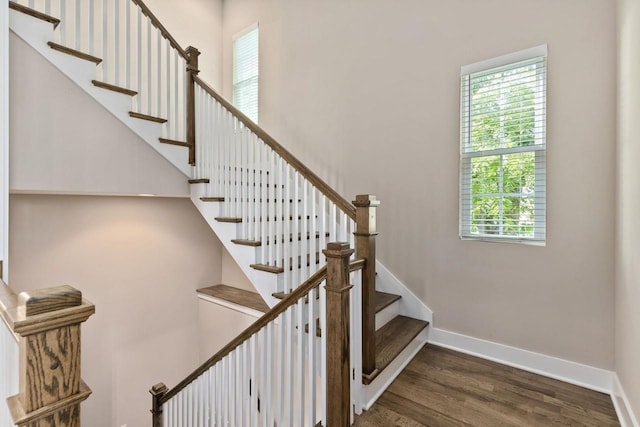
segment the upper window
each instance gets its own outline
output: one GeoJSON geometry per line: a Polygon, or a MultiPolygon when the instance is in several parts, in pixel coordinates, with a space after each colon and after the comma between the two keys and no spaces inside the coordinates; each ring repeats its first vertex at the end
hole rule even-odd
{"type": "Polygon", "coordinates": [[[460,237],[488,240],[531,242],[544,242],[546,226],[546,187],[545,180],[546,158],[546,64],[547,50],[546,45],[463,67],[461,71],[461,110],[460,237]]]}
{"type": "Polygon", "coordinates": [[[259,34],[258,27],[255,26],[235,37],[233,43],[233,103],[238,109],[256,123],[258,122],[258,91],[259,57],[258,53],[259,45],[259,34]]]}

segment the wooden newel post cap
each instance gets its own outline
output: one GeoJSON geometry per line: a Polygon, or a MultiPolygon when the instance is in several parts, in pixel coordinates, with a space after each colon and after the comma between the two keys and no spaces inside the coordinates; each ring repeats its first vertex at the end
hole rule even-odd
{"type": "Polygon", "coordinates": [[[380,201],[377,199],[375,195],[357,195],[355,200],[352,202],[355,207],[376,207],[380,205],[380,201]]]}
{"type": "Polygon", "coordinates": [[[47,313],[67,308],[79,306],[82,304],[82,292],[70,286],[64,285],[31,291],[21,292],[18,297],[18,307],[23,310],[25,316],[33,316],[39,314],[47,313]]]}
{"type": "Polygon", "coordinates": [[[333,243],[328,243],[327,248],[323,250],[323,254],[328,258],[347,258],[351,256],[354,252],[350,247],[348,242],[331,242],[333,243]]]}
{"type": "Polygon", "coordinates": [[[157,413],[161,412],[160,399],[167,393],[168,389],[165,384],[161,382],[152,386],[152,388],[148,391],[151,393],[153,401],[152,413],[157,413]]]}
{"type": "Polygon", "coordinates": [[[185,51],[189,57],[187,65],[187,71],[188,71],[194,74],[198,74],[199,72],[198,58],[201,53],[198,49],[192,46],[188,46],[185,51]]]}

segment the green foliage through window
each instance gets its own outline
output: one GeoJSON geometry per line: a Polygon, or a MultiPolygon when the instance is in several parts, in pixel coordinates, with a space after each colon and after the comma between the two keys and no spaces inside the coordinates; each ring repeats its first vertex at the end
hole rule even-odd
{"type": "Polygon", "coordinates": [[[525,239],[544,238],[544,200],[546,60],[542,57],[515,64],[462,76],[462,150],[461,207],[462,235],[512,237],[525,239]]]}

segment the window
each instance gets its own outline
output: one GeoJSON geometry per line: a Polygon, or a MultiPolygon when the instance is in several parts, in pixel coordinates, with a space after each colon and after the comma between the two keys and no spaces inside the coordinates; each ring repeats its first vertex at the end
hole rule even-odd
{"type": "Polygon", "coordinates": [[[259,57],[258,53],[259,39],[259,34],[257,24],[234,38],[233,45],[233,102],[236,107],[254,122],[258,123],[258,91],[259,57]]]}
{"type": "Polygon", "coordinates": [[[546,65],[547,49],[545,45],[464,67],[461,71],[461,108],[460,237],[484,240],[532,242],[544,243],[546,236],[546,186],[545,182],[546,156],[546,65]]]}

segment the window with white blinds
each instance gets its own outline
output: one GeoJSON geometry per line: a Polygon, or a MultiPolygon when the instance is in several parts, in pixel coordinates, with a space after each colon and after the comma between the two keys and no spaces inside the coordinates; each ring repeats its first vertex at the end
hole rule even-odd
{"type": "Polygon", "coordinates": [[[460,237],[472,239],[544,243],[546,236],[546,68],[547,49],[545,45],[464,67],[461,71],[460,237]]]}
{"type": "Polygon", "coordinates": [[[236,107],[253,121],[258,123],[258,86],[259,64],[259,31],[257,25],[239,35],[233,39],[233,102],[236,107]]]}

